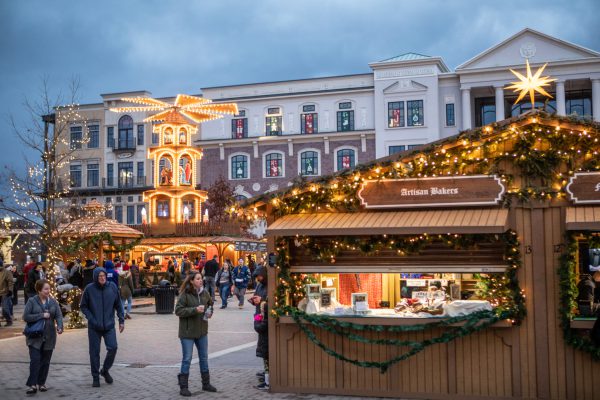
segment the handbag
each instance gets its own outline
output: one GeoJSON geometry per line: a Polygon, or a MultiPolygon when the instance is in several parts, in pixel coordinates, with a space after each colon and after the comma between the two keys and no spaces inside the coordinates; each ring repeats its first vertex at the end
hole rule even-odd
{"type": "Polygon", "coordinates": [[[24,335],[29,339],[33,339],[42,337],[44,333],[45,325],[45,319],[41,319],[34,322],[28,322],[23,332],[24,335]]]}

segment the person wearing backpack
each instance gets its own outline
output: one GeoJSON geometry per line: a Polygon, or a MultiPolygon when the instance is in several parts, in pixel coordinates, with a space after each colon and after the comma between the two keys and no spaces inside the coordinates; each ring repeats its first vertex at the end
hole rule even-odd
{"type": "Polygon", "coordinates": [[[248,267],[244,263],[244,259],[240,258],[238,262],[238,266],[235,267],[233,271],[234,290],[234,294],[238,299],[238,306],[240,309],[244,307],[244,299],[245,293],[247,289],[250,278],[250,272],[248,267]]]}
{"type": "Polygon", "coordinates": [[[34,332],[27,334],[27,327],[26,330],[26,342],[29,349],[30,359],[30,372],[26,384],[29,388],[25,393],[29,395],[34,394],[38,391],[43,392],[48,390],[45,384],[48,375],[51,357],[56,344],[57,337],[56,334],[62,334],[63,330],[63,325],[62,314],[58,302],[50,296],[50,284],[46,279],[40,279],[35,284],[35,289],[38,294],[29,298],[25,307],[23,315],[23,320],[28,323],[28,326],[40,321],[44,321],[43,326],[40,331],[34,332]]]}

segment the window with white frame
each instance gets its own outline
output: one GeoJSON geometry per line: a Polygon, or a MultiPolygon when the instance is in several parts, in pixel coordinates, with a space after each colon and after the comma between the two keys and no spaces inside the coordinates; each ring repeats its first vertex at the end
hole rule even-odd
{"type": "Polygon", "coordinates": [[[424,126],[424,111],[423,100],[408,100],[407,103],[407,126],[424,126]]]}
{"type": "Polygon", "coordinates": [[[319,175],[319,152],[312,150],[301,151],[299,160],[300,164],[299,169],[299,174],[303,176],[314,176],[319,175]]]}
{"type": "Polygon", "coordinates": [[[98,163],[95,163],[91,164],[87,164],[87,186],[90,187],[95,187],[99,186],[99,165],[98,163]]]}
{"type": "Polygon", "coordinates": [[[395,102],[388,102],[388,128],[404,127],[405,123],[404,122],[404,101],[397,101],[395,102]]]}
{"type": "Polygon", "coordinates": [[[266,136],[276,136],[281,135],[283,131],[282,122],[282,112],[280,107],[271,107],[267,109],[266,124],[266,136]]]}
{"type": "Polygon", "coordinates": [[[318,133],[318,114],[314,111],[316,111],[316,105],[305,105],[302,107],[301,122],[301,134],[311,134],[318,133]]]}
{"type": "Polygon", "coordinates": [[[235,139],[248,138],[248,120],[246,117],[246,110],[239,110],[237,116],[236,114],[232,120],[232,138],[235,139]]]}
{"type": "Polygon", "coordinates": [[[278,152],[273,152],[265,155],[265,162],[264,166],[265,170],[265,177],[284,177],[284,162],[282,153],[278,152]]]}
{"type": "Polygon", "coordinates": [[[83,137],[83,133],[82,126],[73,126],[71,127],[70,128],[70,149],[72,150],[81,149],[82,147],[83,137]]]}
{"type": "Polygon", "coordinates": [[[352,102],[340,102],[338,106],[340,111],[337,111],[337,132],[350,131],[354,131],[354,110],[352,110],[352,102]]]}
{"type": "Polygon", "coordinates": [[[230,171],[230,179],[245,179],[249,178],[248,163],[249,158],[248,155],[239,154],[231,156],[230,171]]]}
{"type": "Polygon", "coordinates": [[[99,148],[99,125],[95,124],[88,126],[88,140],[87,147],[90,148],[99,148]]]}
{"type": "Polygon", "coordinates": [[[82,186],[82,167],[79,163],[75,165],[70,165],[70,186],[73,188],[77,188],[82,186]]]}
{"type": "Polygon", "coordinates": [[[353,168],[356,164],[356,150],[349,148],[345,148],[337,150],[336,155],[336,159],[337,171],[349,168],[353,168]]]}

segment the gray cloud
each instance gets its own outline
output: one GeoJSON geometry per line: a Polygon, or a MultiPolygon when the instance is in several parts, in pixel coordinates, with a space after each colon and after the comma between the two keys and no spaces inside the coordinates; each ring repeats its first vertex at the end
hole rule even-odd
{"type": "MultiPolygon", "coordinates": [[[[596,0],[530,2],[434,1],[421,2],[382,0],[362,1],[344,0],[288,2],[271,0],[259,1],[118,1],[67,1],[24,0],[0,2],[0,102],[3,111],[22,117],[21,100],[26,96],[35,96],[41,76],[48,75],[56,89],[66,85],[70,76],[80,75],[82,83],[82,102],[98,102],[100,93],[146,89],[159,97],[181,92],[197,93],[201,87],[365,72],[369,71],[368,63],[411,51],[442,56],[451,69],[525,27],[530,27],[589,48],[600,50],[600,27],[595,20],[599,14],[600,6],[596,0]]],[[[18,162],[22,151],[12,138],[5,120],[0,118],[0,133],[11,140],[1,164],[18,162]]]]}

